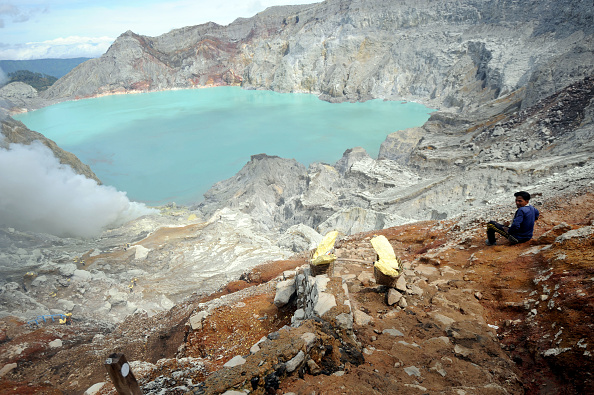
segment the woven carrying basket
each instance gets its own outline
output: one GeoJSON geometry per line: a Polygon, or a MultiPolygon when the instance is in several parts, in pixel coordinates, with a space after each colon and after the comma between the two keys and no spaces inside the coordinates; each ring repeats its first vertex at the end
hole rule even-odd
{"type": "Polygon", "coordinates": [[[322,275],[323,274],[328,274],[329,277],[332,277],[334,272],[335,261],[330,263],[326,264],[313,265],[312,263],[315,250],[310,253],[310,255],[309,262],[312,276],[322,275]]]}
{"type": "Polygon", "coordinates": [[[374,267],[374,276],[375,280],[378,285],[384,285],[392,288],[396,286],[396,283],[398,279],[398,277],[394,277],[386,275],[379,270],[378,268],[374,267]]]}

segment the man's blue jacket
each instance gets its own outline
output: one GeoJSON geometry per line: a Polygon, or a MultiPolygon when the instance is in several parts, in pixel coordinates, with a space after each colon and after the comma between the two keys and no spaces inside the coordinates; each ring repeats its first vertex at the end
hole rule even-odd
{"type": "Polygon", "coordinates": [[[539,211],[531,205],[526,205],[528,206],[520,207],[516,212],[513,221],[509,229],[508,233],[512,235],[521,242],[530,240],[533,236],[534,223],[539,217],[539,211]]]}

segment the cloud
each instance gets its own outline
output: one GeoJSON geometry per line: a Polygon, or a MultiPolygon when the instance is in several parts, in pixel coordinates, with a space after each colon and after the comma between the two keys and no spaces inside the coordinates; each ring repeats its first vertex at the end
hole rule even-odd
{"type": "Polygon", "coordinates": [[[105,53],[113,39],[108,43],[91,42],[76,44],[54,44],[45,40],[59,37],[102,38],[106,36],[114,38],[128,30],[144,35],[157,36],[175,29],[205,23],[210,21],[225,25],[240,17],[250,17],[269,6],[302,3],[311,3],[319,0],[223,0],[219,1],[199,0],[156,0],[100,1],[88,2],[77,0],[26,0],[12,1],[0,0],[0,23],[4,22],[0,39],[11,47],[0,51],[0,59],[22,60],[48,58],[97,57],[105,53]],[[50,46],[56,45],[57,49],[50,46]]]}
{"type": "Polygon", "coordinates": [[[19,60],[39,59],[48,58],[64,58],[87,57],[91,58],[98,57],[105,53],[114,40],[114,38],[106,37],[92,37],[70,36],[68,37],[60,37],[52,40],[48,40],[40,42],[30,42],[18,45],[0,45],[0,59],[19,60]]]}
{"type": "Polygon", "coordinates": [[[21,14],[17,16],[11,20],[16,23],[22,23],[27,21],[30,19],[30,15],[25,14],[21,14]]]}
{"type": "Polygon", "coordinates": [[[0,15],[17,15],[20,13],[18,8],[15,6],[11,4],[5,3],[1,3],[0,6],[0,15]]]}
{"type": "Polygon", "coordinates": [[[95,181],[75,173],[70,166],[62,165],[48,148],[36,141],[29,145],[13,144],[7,149],[0,148],[0,225],[31,231],[49,233],[60,236],[91,237],[97,236],[105,229],[118,226],[137,217],[156,212],[143,204],[130,201],[125,194],[112,187],[98,185],[95,181]]]}
{"type": "MultiPolygon", "coordinates": [[[[25,11],[17,7],[12,4],[6,3],[0,3],[0,15],[4,15],[12,17],[11,21],[15,23],[22,23],[28,21],[31,17],[33,15],[41,10],[37,8],[33,8],[25,11]]],[[[5,26],[4,19],[1,19],[0,29],[5,26]]]]}

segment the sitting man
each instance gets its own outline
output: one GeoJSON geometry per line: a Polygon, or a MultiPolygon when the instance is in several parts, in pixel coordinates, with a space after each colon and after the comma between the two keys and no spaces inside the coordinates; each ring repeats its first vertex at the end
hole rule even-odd
{"type": "Polygon", "coordinates": [[[500,224],[494,221],[490,221],[487,226],[487,235],[488,239],[486,245],[496,245],[495,233],[498,233],[509,240],[511,245],[525,242],[531,239],[533,235],[534,223],[539,217],[539,211],[529,204],[530,196],[528,192],[521,191],[514,194],[517,208],[512,224],[508,227],[500,224]]]}

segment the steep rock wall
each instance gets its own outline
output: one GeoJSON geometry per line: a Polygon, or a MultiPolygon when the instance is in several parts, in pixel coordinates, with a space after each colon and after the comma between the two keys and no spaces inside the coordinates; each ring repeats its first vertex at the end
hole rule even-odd
{"type": "Polygon", "coordinates": [[[419,100],[441,107],[469,108],[507,94],[529,84],[529,105],[536,99],[592,73],[592,9],[583,0],[512,2],[506,0],[442,2],[406,0],[397,2],[342,0],[329,0],[322,3],[301,6],[273,7],[249,19],[239,19],[226,27],[211,23],[174,30],[158,37],[140,36],[129,31],[121,35],[102,57],[82,64],[44,93],[44,99],[60,100],[106,93],[239,84],[245,87],[271,89],[284,92],[311,92],[331,101],[362,100],[373,98],[401,98],[419,100]]]}

